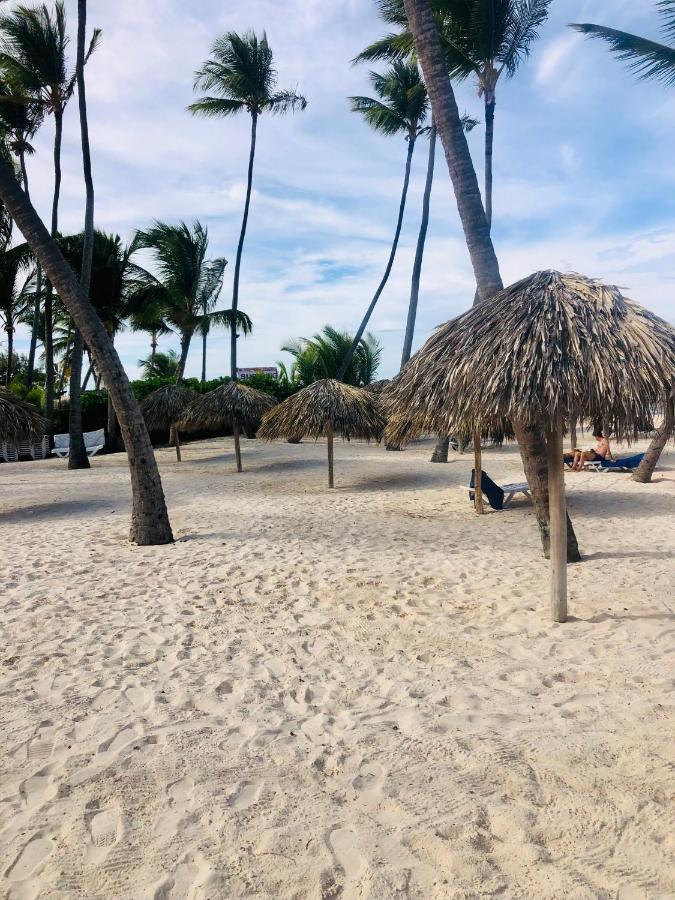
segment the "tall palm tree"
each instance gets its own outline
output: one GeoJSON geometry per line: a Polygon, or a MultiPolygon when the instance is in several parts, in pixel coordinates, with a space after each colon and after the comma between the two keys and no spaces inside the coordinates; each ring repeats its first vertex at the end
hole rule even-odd
{"type": "MultiPolygon", "coordinates": [[[[479,97],[483,98],[485,118],[485,176],[484,195],[485,215],[489,227],[492,221],[492,200],[494,120],[498,80],[504,74],[512,78],[522,61],[526,58],[541,26],[546,20],[552,0],[432,0],[431,6],[437,25],[450,77],[457,79],[475,77],[479,97]]],[[[377,0],[382,18],[400,30],[373,43],[360,54],[357,60],[394,59],[409,55],[414,48],[411,32],[407,22],[404,0],[377,0]]]]}
{"type": "Polygon", "coordinates": [[[179,359],[178,355],[175,350],[171,348],[166,353],[162,352],[156,352],[143,359],[137,361],[143,378],[149,380],[155,378],[170,378],[175,379],[177,371],[179,359]]]}
{"type": "MultiPolygon", "coordinates": [[[[80,278],[83,292],[88,295],[90,290],[94,239],[94,190],[91,164],[84,71],[86,58],[86,25],[87,9],[86,0],[78,0],[78,17],[76,71],[83,165],[86,198],[83,239],[83,252],[80,278]]],[[[90,465],[83,438],[81,407],[81,384],[84,343],[80,330],[75,328],[69,389],[69,469],[89,468],[90,465]]]]}
{"type": "MultiPolygon", "coordinates": [[[[488,300],[503,287],[497,258],[494,250],[475,172],[457,106],[439,30],[429,0],[404,0],[406,14],[429,95],[434,119],[443,145],[460,217],[473,268],[480,300],[488,300]]],[[[518,440],[526,476],[530,487],[545,554],[549,547],[548,469],[545,437],[541,429],[526,427],[514,421],[513,426],[518,440]]],[[[580,557],[571,523],[568,517],[568,562],[580,557]]]]}
{"type": "Polygon", "coordinates": [[[136,232],[135,248],[151,250],[158,273],[156,277],[145,271],[146,284],[149,290],[155,287],[161,299],[162,317],[167,326],[179,334],[181,349],[177,372],[177,382],[183,378],[188,353],[193,335],[206,324],[223,326],[235,332],[239,329],[247,335],[252,327],[249,317],[241,311],[227,310],[214,310],[222,287],[223,275],[227,261],[222,258],[207,260],[208,230],[196,220],[191,228],[184,222],[174,225],[157,222],[149,229],[136,232]]]}
{"type": "Polygon", "coordinates": [[[123,367],[104,327],[58,247],[32,206],[7,164],[0,157],[0,198],[72,317],[75,325],[82,333],[86,343],[104,377],[120,422],[128,456],[132,490],[132,511],[130,540],[143,545],[169,543],[173,538],[158,468],[143,416],[123,367]]]}
{"type": "Polygon", "coordinates": [[[412,158],[417,138],[426,130],[425,125],[429,106],[427,92],[416,63],[405,60],[395,60],[385,73],[370,72],[370,80],[377,97],[354,96],[350,98],[352,111],[360,113],[368,124],[375,130],[388,136],[403,135],[407,143],[404,177],[395,231],[387,263],[383,275],[356,333],[338,373],[338,378],[342,379],[348,368],[379,298],[388,280],[394,261],[400,236],[409,183],[412,158]]]}
{"type": "MultiPolygon", "coordinates": [[[[33,8],[19,6],[0,19],[0,66],[11,83],[24,94],[27,103],[36,103],[42,107],[45,113],[53,115],[55,123],[54,150],[54,187],[51,220],[51,235],[54,239],[58,233],[58,215],[61,178],[61,152],[64,110],[74,91],[76,76],[69,66],[67,51],[69,40],[67,33],[65,5],[63,0],[56,0],[53,11],[45,4],[33,8]]],[[[44,295],[46,376],[45,389],[45,417],[50,422],[53,411],[53,394],[52,299],[51,284],[44,295]]],[[[101,31],[95,30],[85,58],[85,63],[98,43],[101,31]]]]}
{"type": "MultiPolygon", "coordinates": [[[[615,53],[639,78],[659,80],[668,86],[675,84],[675,46],[660,43],[630,33],[599,25],[587,23],[575,23],[570,26],[592,38],[600,39],[609,44],[611,52],[615,53]]],[[[675,41],[675,0],[657,0],[656,7],[662,19],[661,31],[668,40],[675,41]]]]}
{"type": "MultiPolygon", "coordinates": [[[[315,381],[327,378],[335,378],[352,343],[353,337],[326,324],[321,332],[310,338],[301,338],[283,345],[281,350],[290,354],[294,358],[290,375],[284,366],[284,374],[297,385],[303,387],[315,381]]],[[[374,335],[367,333],[361,340],[358,347],[342,380],[349,384],[361,386],[371,383],[375,378],[381,356],[381,345],[374,335]]]]}
{"type": "MultiPolygon", "coordinates": [[[[32,141],[44,118],[44,110],[40,104],[28,102],[23,93],[4,81],[0,86],[0,121],[5,132],[8,148],[18,159],[22,183],[29,200],[30,194],[26,157],[35,153],[32,141]]],[[[33,320],[30,324],[31,332],[26,379],[26,384],[29,389],[32,385],[40,315],[40,300],[42,288],[41,270],[38,266],[36,290],[34,296],[33,320]]]]}
{"type": "MultiPolygon", "coordinates": [[[[608,27],[589,23],[575,23],[570,26],[592,38],[604,40],[619,59],[627,63],[630,70],[640,78],[659,81],[668,86],[675,84],[675,46],[664,44],[608,27]]],[[[631,477],[642,484],[650,482],[657,462],[673,430],[675,419],[673,409],[675,386],[666,404],[666,413],[662,424],[656,431],[642,462],[631,477]]],[[[665,37],[671,41],[675,41],[675,0],[658,0],[656,7],[662,19],[661,30],[665,37]]]]}
{"type": "Polygon", "coordinates": [[[22,244],[11,248],[6,244],[0,251],[0,318],[7,337],[7,366],[4,376],[5,385],[9,386],[12,376],[13,352],[13,337],[17,322],[32,306],[33,294],[29,287],[30,273],[21,282],[21,273],[26,272],[32,261],[32,256],[29,246],[22,244]]]}
{"type": "MultiPolygon", "coordinates": [[[[209,92],[187,108],[192,114],[210,117],[226,117],[246,112],[251,116],[251,133],[245,205],[236,255],[231,309],[235,318],[238,310],[241,260],[250,206],[258,118],[264,113],[281,114],[306,108],[307,100],[294,90],[277,90],[277,75],[273,61],[273,54],[264,32],[260,39],[252,30],[241,35],[230,31],[216,40],[212,47],[211,56],[195,74],[194,89],[209,92]]],[[[231,378],[237,380],[237,333],[234,327],[231,331],[231,378]]]]}

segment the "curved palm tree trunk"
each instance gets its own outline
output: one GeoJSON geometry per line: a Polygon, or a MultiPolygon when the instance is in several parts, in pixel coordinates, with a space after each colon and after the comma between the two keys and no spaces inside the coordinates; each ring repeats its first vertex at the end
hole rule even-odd
{"type": "Polygon", "coordinates": [[[179,384],[183,379],[186,363],[191,341],[192,335],[191,333],[184,333],[181,337],[181,353],[177,367],[176,374],[176,383],[179,384]]]}
{"type": "Polygon", "coordinates": [[[401,370],[410,359],[415,326],[424,249],[429,220],[431,191],[433,180],[437,131],[432,120],[429,136],[429,152],[425,185],[423,197],[422,216],[418,238],[412,276],[410,299],[401,362],[401,370]]]}
{"type": "Polygon", "coordinates": [[[257,126],[257,113],[253,112],[251,116],[251,137],[247,179],[247,187],[244,211],[239,240],[237,248],[233,281],[233,292],[232,301],[233,323],[231,330],[231,379],[237,381],[237,336],[236,319],[238,308],[240,270],[244,242],[249,212],[252,187],[254,158],[255,154],[257,126]]]}
{"type": "Polygon", "coordinates": [[[11,320],[9,317],[6,325],[7,341],[7,362],[5,376],[5,383],[8,388],[11,380],[13,349],[13,338],[14,328],[11,320]]]}
{"type": "Polygon", "coordinates": [[[90,363],[81,386],[81,390],[82,392],[86,391],[87,385],[90,379],[93,372],[93,363],[90,358],[90,363]]]}
{"type": "Polygon", "coordinates": [[[428,0],[404,0],[407,17],[410,24],[429,96],[434,120],[443,145],[457,203],[458,210],[471,260],[480,297],[485,300],[503,288],[498,262],[490,236],[490,230],[485,215],[478,182],[459,114],[438,32],[428,0]]]}
{"type": "Polygon", "coordinates": [[[491,229],[492,217],[493,150],[494,126],[495,100],[485,101],[485,215],[489,230],[491,229]]]}
{"type": "Polygon", "coordinates": [[[173,539],[157,464],[142,413],[133,393],[125,371],[103,325],[64,258],[6,164],[0,160],[0,197],[40,263],[58,291],[61,298],[89,347],[98,368],[103,373],[120,421],[129,460],[133,502],[130,541],[144,545],[170,543],[173,539]]]}
{"type": "Polygon", "coordinates": [[[448,463],[449,443],[449,436],[443,436],[439,435],[431,457],[430,461],[434,463],[448,463]]]}
{"type": "Polygon", "coordinates": [[[408,139],[404,179],[395,233],[387,264],[382,278],[361,322],[352,342],[351,346],[342,362],[337,375],[337,380],[342,380],[346,373],[357,349],[369,320],[380,296],[388,280],[394,261],[400,236],[409,183],[412,157],[416,141],[415,137],[411,135],[408,139]]]}
{"type": "MultiPolygon", "coordinates": [[[[38,264],[36,276],[36,292],[33,312],[33,316],[27,368],[26,383],[29,390],[32,386],[34,375],[35,358],[40,322],[40,297],[42,285],[42,275],[40,266],[38,264]]],[[[25,152],[22,148],[19,153],[19,160],[22,176],[23,188],[30,203],[30,196],[28,176],[25,158],[25,152]]]]}
{"type": "MultiPolygon", "coordinates": [[[[49,281],[46,288],[44,304],[44,340],[46,376],[45,381],[45,417],[47,421],[47,433],[51,436],[54,399],[53,331],[53,290],[51,281],[49,281]]],[[[57,110],[54,115],[55,119],[55,132],[53,156],[54,164],[54,187],[51,222],[51,237],[56,238],[58,231],[58,214],[61,180],[61,153],[63,122],[63,110],[57,110]]]]}
{"type": "MultiPolygon", "coordinates": [[[[431,103],[433,118],[443,145],[459,213],[473,268],[480,300],[485,301],[503,288],[498,262],[490,235],[490,228],[481,199],[480,190],[457,107],[438,32],[428,0],[404,0],[405,10],[414,38],[415,45],[431,103]]],[[[549,513],[546,442],[540,430],[523,428],[513,422],[532,495],[545,553],[549,544],[549,513]],[[534,476],[539,471],[544,472],[541,478],[534,476]]],[[[571,523],[568,516],[568,560],[580,558],[571,523]]]]}
{"type": "Polygon", "coordinates": [[[657,429],[641,463],[632,475],[633,480],[640,483],[649,483],[659,458],[668,440],[672,434],[675,423],[674,402],[672,395],[665,406],[664,417],[661,426],[657,429]]]}
{"type": "MultiPolygon", "coordinates": [[[[83,164],[86,198],[82,261],[80,281],[84,295],[89,297],[93,254],[94,210],[94,189],[91,166],[84,73],[85,55],[86,19],[87,11],[86,0],[78,0],[77,61],[76,70],[83,164]]],[[[81,383],[84,343],[81,332],[76,327],[73,345],[69,391],[69,469],[82,469],[91,468],[83,439],[81,402],[81,383]]]]}

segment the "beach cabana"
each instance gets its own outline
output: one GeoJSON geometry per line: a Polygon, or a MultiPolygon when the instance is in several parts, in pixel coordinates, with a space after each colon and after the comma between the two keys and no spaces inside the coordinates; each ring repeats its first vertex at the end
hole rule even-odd
{"type": "Polygon", "coordinates": [[[141,403],[141,408],[149,431],[170,431],[170,442],[175,446],[177,459],[181,462],[181,453],[178,429],[175,424],[187,407],[200,396],[196,392],[181,385],[166,385],[150,393],[141,403]]]}
{"type": "Polygon", "coordinates": [[[230,381],[207,393],[198,396],[184,411],[176,426],[183,431],[217,430],[225,426],[231,426],[233,430],[237,471],[242,472],[240,441],[241,430],[255,432],[259,426],[264,413],[276,405],[276,398],[240,382],[230,381]]]}
{"type": "Polygon", "coordinates": [[[333,379],[324,379],[314,382],[291,396],[265,415],[257,437],[268,441],[300,436],[308,436],[314,438],[325,437],[327,441],[328,469],[328,487],[334,488],[334,435],[340,435],[344,438],[380,439],[386,420],[382,406],[374,393],[333,379]]]}
{"type": "Polygon", "coordinates": [[[0,442],[12,442],[33,437],[40,438],[44,432],[45,426],[45,420],[32,405],[22,400],[11,391],[0,387],[0,442]]]}
{"type": "Polygon", "coordinates": [[[606,422],[617,436],[630,440],[638,423],[645,420],[653,407],[662,407],[675,381],[675,328],[624,296],[617,288],[580,275],[542,270],[514,284],[455,319],[440,326],[385,392],[391,416],[385,440],[408,440],[422,433],[450,434],[454,428],[470,434],[497,428],[504,419],[542,426],[547,439],[551,550],[551,591],[553,620],[563,622],[566,618],[566,515],[562,442],[563,420],[581,409],[587,417],[606,422]]]}

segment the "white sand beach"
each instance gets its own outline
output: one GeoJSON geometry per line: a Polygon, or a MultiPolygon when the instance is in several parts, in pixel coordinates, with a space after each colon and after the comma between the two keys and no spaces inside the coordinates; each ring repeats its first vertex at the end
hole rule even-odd
{"type": "MultiPolygon", "coordinates": [[[[453,454],[448,465],[431,465],[429,440],[398,454],[360,443],[336,444],[336,490],[326,488],[325,444],[243,444],[244,474],[234,473],[232,440],[222,438],[185,445],[180,466],[168,448],[157,452],[177,543],[144,549],[127,543],[130,496],[124,455],[93,458],[91,471],[70,472],[58,461],[0,465],[0,896],[13,900],[95,898],[176,900],[230,898],[516,898],[546,900],[669,898],[675,895],[675,826],[672,674],[675,645],[675,453],[669,445],[650,486],[616,473],[567,475],[569,505],[585,561],[570,568],[570,622],[555,626],[549,621],[548,572],[528,502],[479,518],[463,493],[473,457],[453,454]]],[[[484,468],[499,482],[523,478],[518,451],[512,446],[484,452],[484,468]]]]}

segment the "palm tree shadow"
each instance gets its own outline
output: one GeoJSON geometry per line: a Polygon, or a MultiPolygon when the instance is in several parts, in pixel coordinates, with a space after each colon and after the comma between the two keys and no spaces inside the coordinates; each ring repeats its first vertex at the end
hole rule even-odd
{"type": "Polygon", "coordinates": [[[27,522],[35,523],[36,519],[43,520],[51,520],[68,519],[82,515],[105,512],[112,513],[128,507],[128,501],[110,498],[91,498],[32,505],[0,512],[0,522],[8,524],[17,524],[27,522]]]}
{"type": "Polygon", "coordinates": [[[634,558],[657,559],[671,559],[672,553],[668,551],[636,550],[628,550],[626,551],[598,551],[583,555],[584,561],[604,559],[630,559],[634,558]]]}
{"type": "Polygon", "coordinates": [[[345,492],[368,492],[376,490],[423,490],[431,487],[442,488],[453,486],[454,482],[449,482],[445,474],[445,470],[437,472],[433,471],[415,471],[392,474],[363,479],[348,485],[339,485],[338,490],[345,492]]]}

